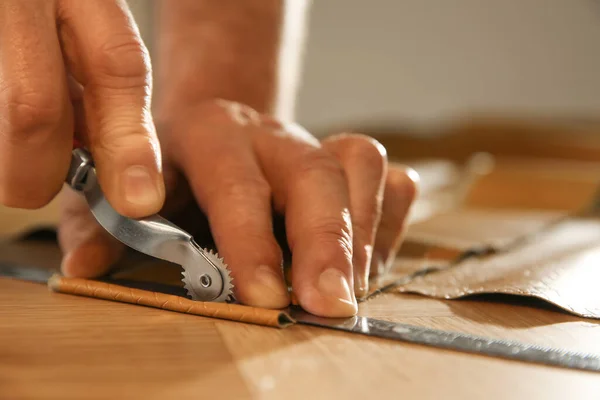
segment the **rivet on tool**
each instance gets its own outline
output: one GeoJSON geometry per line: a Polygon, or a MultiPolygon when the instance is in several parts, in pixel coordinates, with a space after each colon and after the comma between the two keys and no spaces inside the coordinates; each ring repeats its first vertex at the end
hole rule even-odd
{"type": "Polygon", "coordinates": [[[201,285],[206,288],[210,286],[212,283],[211,277],[206,274],[203,274],[205,275],[200,276],[199,280],[201,285]]]}

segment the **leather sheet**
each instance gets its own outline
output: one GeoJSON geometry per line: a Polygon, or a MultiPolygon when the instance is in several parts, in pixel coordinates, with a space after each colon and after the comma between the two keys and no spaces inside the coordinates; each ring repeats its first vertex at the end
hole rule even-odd
{"type": "MultiPolygon", "coordinates": [[[[594,204],[600,181],[600,163],[559,160],[511,158],[494,158],[488,155],[480,154],[472,156],[459,174],[459,178],[447,182],[454,187],[454,206],[411,224],[406,235],[406,242],[401,250],[401,256],[431,259],[439,258],[454,261],[468,253],[484,253],[495,252],[512,245],[560,220],[564,217],[578,213],[594,204]],[[415,254],[415,249],[421,246],[421,251],[415,254]]],[[[439,190],[432,194],[439,198],[439,190]]]]}
{"type": "Polygon", "coordinates": [[[548,226],[555,223],[564,217],[563,212],[524,210],[500,210],[477,208],[462,208],[434,216],[428,220],[412,225],[406,235],[406,243],[401,251],[406,254],[408,248],[417,244],[425,245],[427,249],[425,258],[438,258],[451,259],[466,252],[487,252],[498,251],[544,229],[548,226]]]}
{"type": "Polygon", "coordinates": [[[415,277],[408,282],[397,286],[394,291],[417,293],[438,298],[453,299],[475,294],[496,293],[535,297],[553,304],[571,313],[588,318],[600,318],[600,219],[570,218],[537,235],[533,240],[526,241],[506,252],[468,259],[451,266],[426,274],[415,277]]]}
{"type": "Polygon", "coordinates": [[[553,160],[519,159],[486,160],[483,156],[471,170],[471,182],[460,204],[452,210],[437,214],[410,226],[396,262],[389,274],[372,282],[370,298],[383,291],[411,292],[438,298],[455,299],[471,295],[497,293],[539,298],[576,315],[589,318],[600,318],[600,236],[600,223],[597,218],[600,163],[553,160]]]}

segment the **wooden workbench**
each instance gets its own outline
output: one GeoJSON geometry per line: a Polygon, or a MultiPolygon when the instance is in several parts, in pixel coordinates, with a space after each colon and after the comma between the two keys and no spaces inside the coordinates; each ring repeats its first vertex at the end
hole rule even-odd
{"type": "MultiPolygon", "coordinates": [[[[105,399],[109,398],[146,399],[186,398],[219,399],[352,399],[379,398],[426,399],[598,399],[600,374],[567,370],[488,358],[303,326],[293,326],[282,330],[174,313],[138,306],[52,293],[42,285],[0,279],[0,399],[105,399]]],[[[486,301],[442,301],[407,295],[386,294],[361,305],[360,314],[395,321],[580,350],[600,352],[600,324],[551,310],[486,301]]]]}

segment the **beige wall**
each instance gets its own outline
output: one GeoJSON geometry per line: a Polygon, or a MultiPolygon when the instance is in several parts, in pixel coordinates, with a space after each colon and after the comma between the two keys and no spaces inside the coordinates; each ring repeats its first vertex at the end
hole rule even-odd
{"type": "MultiPolygon", "coordinates": [[[[587,115],[600,112],[600,0],[313,0],[303,79],[298,107],[298,119],[308,127],[318,129],[349,120],[360,122],[371,119],[429,121],[471,110],[489,109],[541,114],[587,115]]],[[[130,0],[143,31],[150,38],[151,26],[148,17],[143,11],[152,0],[130,0]]]]}

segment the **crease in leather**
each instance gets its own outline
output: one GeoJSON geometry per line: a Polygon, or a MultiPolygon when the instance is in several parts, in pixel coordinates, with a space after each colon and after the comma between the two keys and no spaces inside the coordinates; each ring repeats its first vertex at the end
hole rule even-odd
{"type": "Polygon", "coordinates": [[[293,324],[294,320],[285,311],[259,308],[235,304],[197,301],[174,295],[122,286],[94,280],[66,277],[56,274],[48,280],[48,287],[56,292],[139,305],[183,313],[247,323],[272,327],[283,328],[293,324]]]}
{"type": "MultiPolygon", "coordinates": [[[[485,185],[489,190],[502,174],[484,174],[472,184],[461,207],[434,216],[410,226],[399,254],[401,258],[416,258],[410,262],[414,266],[420,264],[422,268],[392,270],[390,276],[372,286],[367,300],[381,293],[396,289],[408,292],[411,287],[414,293],[434,296],[432,286],[435,282],[448,290],[448,282],[462,265],[473,265],[471,273],[475,274],[480,270],[495,268],[491,262],[499,257],[514,257],[517,263],[524,252],[547,240],[547,235],[564,226],[574,219],[597,217],[600,213],[600,191],[596,174],[590,174],[584,185],[579,184],[575,193],[568,189],[570,198],[563,197],[557,201],[544,195],[557,191],[556,169],[553,173],[548,173],[546,164],[534,163],[537,169],[532,170],[519,165],[509,175],[519,178],[524,172],[529,175],[527,186],[518,178],[516,187],[512,180],[500,179],[502,190],[496,190],[493,196],[471,196],[485,179],[485,185]],[[523,193],[506,201],[504,194],[515,189],[523,193]],[[540,198],[537,188],[540,183],[551,186],[540,198]],[[430,287],[422,287],[423,282],[430,282],[430,287]]],[[[494,287],[491,282],[487,288],[455,289],[454,293],[446,293],[437,297],[456,298],[479,293],[501,293],[537,297],[576,315],[598,319],[598,311],[592,301],[591,309],[585,296],[574,296],[573,288],[553,282],[559,292],[552,295],[553,290],[543,276],[529,279],[525,289],[521,281],[516,284],[494,287]],[[544,290],[535,290],[537,278],[544,290]],[[567,296],[561,296],[566,290],[567,296]]],[[[585,265],[572,260],[562,260],[566,270],[575,269],[574,273],[582,282],[598,281],[593,270],[584,271],[585,265]]],[[[565,175],[563,169],[559,168],[562,178],[558,180],[559,187],[573,182],[573,171],[565,175]]],[[[581,170],[577,170],[576,181],[580,181],[581,170]]],[[[507,169],[505,165],[494,170],[501,172],[507,169]]],[[[589,250],[581,250],[590,257],[589,250]]]]}
{"type": "Polygon", "coordinates": [[[385,289],[408,293],[416,293],[437,298],[454,299],[476,294],[490,294],[497,293],[533,297],[543,300],[580,317],[599,319],[600,313],[600,220],[589,218],[571,218],[553,226],[547,231],[541,233],[533,239],[526,241],[506,252],[494,254],[480,258],[471,258],[447,267],[431,271],[414,272],[409,278],[395,286],[385,289]]]}
{"type": "Polygon", "coordinates": [[[561,212],[538,211],[528,210],[499,210],[479,208],[470,208],[468,209],[459,209],[435,216],[427,220],[412,226],[408,229],[405,240],[418,243],[427,246],[433,254],[448,254],[450,259],[452,256],[461,257],[468,253],[482,254],[501,251],[505,248],[510,247],[529,237],[545,230],[569,216],[561,212]]]}
{"type": "Polygon", "coordinates": [[[430,259],[418,257],[407,257],[401,256],[396,258],[395,262],[387,273],[383,275],[372,277],[369,282],[369,293],[363,298],[363,302],[369,300],[383,293],[390,291],[399,286],[407,284],[417,277],[435,273],[450,268],[467,258],[444,259],[446,258],[432,258],[430,259]]]}

